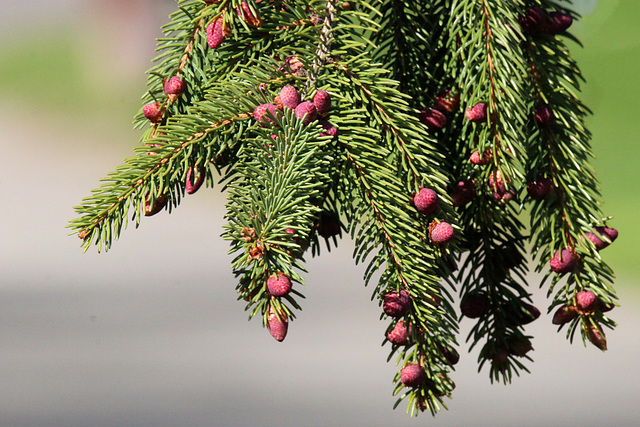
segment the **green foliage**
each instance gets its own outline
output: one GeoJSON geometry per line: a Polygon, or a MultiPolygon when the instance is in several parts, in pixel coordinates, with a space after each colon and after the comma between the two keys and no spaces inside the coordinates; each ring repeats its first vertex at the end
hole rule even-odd
{"type": "MultiPolygon", "coordinates": [[[[413,2],[394,0],[352,1],[219,1],[181,0],[159,43],[143,104],[157,104],[159,117],[136,116],[135,126],[145,129],[139,148],[75,209],[79,216],[69,224],[85,246],[108,250],[130,219],[138,226],[143,216],[177,207],[197,171],[211,187],[218,173],[228,195],[225,238],[230,242],[239,299],[246,300],[250,318],[258,314],[278,341],[301,306],[305,249],[319,256],[323,239],[329,250],[344,230],[355,240],[354,261],[366,263],[365,286],[377,278],[371,295],[382,307],[381,317],[389,320],[387,340],[400,368],[395,377],[394,395],[407,402],[410,415],[427,410],[435,415],[454,388],[451,376],[459,321],[452,294],[458,291],[463,301],[462,313],[478,319],[467,338],[471,349],[480,344],[479,369],[489,363],[490,380],[508,382],[526,368],[532,338],[523,329],[539,315],[526,288],[525,246],[530,243],[540,271],[547,270],[549,257],[564,247],[579,255],[578,265],[566,276],[551,273],[552,307],[576,305],[575,293],[589,289],[606,305],[616,300],[611,273],[586,233],[604,224],[584,121],[587,110],[578,99],[580,73],[562,41],[567,31],[550,32],[551,17],[534,30],[527,21],[533,5],[567,13],[551,2],[444,0],[413,2]],[[325,91],[331,96],[331,108],[316,119],[292,110],[279,95],[284,86],[293,86],[304,101],[315,101],[325,91]],[[532,202],[525,188],[541,176],[553,180],[555,191],[532,202]],[[426,187],[437,195],[438,207],[423,214],[416,209],[413,196],[426,187]],[[281,274],[294,284],[290,293],[274,296],[265,283],[281,274]],[[440,244],[432,233],[440,223],[452,223],[456,238],[440,244]],[[187,85],[183,93],[167,94],[163,84],[175,75],[187,85]],[[541,123],[534,113],[540,104],[550,104],[556,121],[541,123]],[[423,375],[415,385],[402,376],[402,368],[416,364],[423,375]],[[480,294],[487,306],[471,316],[463,304],[480,294]],[[480,103],[486,104],[486,117],[474,121],[464,113],[480,103]],[[391,311],[388,298],[408,294],[405,310],[391,311]],[[531,233],[528,237],[519,218],[530,205],[531,233]],[[405,343],[392,337],[397,326],[408,328],[405,343]]],[[[600,309],[579,312],[567,328],[571,338],[579,326],[583,337],[606,349],[600,325],[615,325],[600,309]]]]}

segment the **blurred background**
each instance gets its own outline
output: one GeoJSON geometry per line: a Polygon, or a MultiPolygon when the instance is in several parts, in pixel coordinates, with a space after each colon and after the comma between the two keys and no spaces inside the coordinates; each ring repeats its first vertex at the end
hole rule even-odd
{"type": "MultiPolygon", "coordinates": [[[[412,420],[404,413],[405,403],[392,411],[394,363],[386,363],[387,348],[380,347],[386,325],[379,321],[379,309],[362,283],[363,268],[351,262],[352,243],[346,238],[338,250],[309,261],[304,309],[283,343],[276,343],[256,319],[248,323],[243,303],[236,301],[227,243],[221,240],[225,199],[216,188],[187,197],[173,215],[161,214],[144,221],[136,232],[132,226],[108,253],[82,252],[77,237],[70,237],[65,226],[74,215],[73,207],[133,150],[140,134],[130,127],[143,92],[156,38],[176,3],[166,0],[70,0],[21,2],[0,0],[0,277],[0,426],[367,426],[470,426],[634,426],[640,424],[640,339],[638,188],[640,85],[640,4],[629,1],[574,1],[574,6],[586,16],[572,27],[585,46],[571,48],[587,79],[582,98],[595,114],[588,121],[604,197],[603,213],[616,217],[609,223],[620,230],[620,238],[602,254],[617,273],[616,285],[623,305],[611,314],[620,326],[608,334],[609,351],[603,353],[578,341],[570,345],[545,314],[526,329],[535,338],[531,374],[516,378],[510,386],[489,383],[487,371],[476,373],[477,348],[469,355],[461,345],[462,358],[453,375],[457,388],[448,409],[433,419],[427,414],[412,420]]],[[[546,308],[545,292],[537,289],[538,277],[531,277],[535,305],[546,308]]],[[[472,323],[462,321],[461,343],[472,323]]]]}

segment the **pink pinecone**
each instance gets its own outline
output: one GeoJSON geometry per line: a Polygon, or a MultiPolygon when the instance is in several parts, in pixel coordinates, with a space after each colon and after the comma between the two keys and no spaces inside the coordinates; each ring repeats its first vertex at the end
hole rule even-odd
{"type": "Polygon", "coordinates": [[[143,111],[144,116],[152,123],[159,123],[162,119],[162,112],[161,108],[162,108],[161,104],[156,102],[157,103],[150,103],[144,106],[143,111]]]}
{"type": "Polygon", "coordinates": [[[472,122],[477,123],[485,122],[487,117],[487,103],[479,103],[468,109],[465,112],[465,116],[468,120],[472,122]]]}
{"type": "Polygon", "coordinates": [[[524,32],[531,33],[539,33],[547,30],[547,22],[548,16],[545,10],[539,7],[532,7],[527,10],[524,16],[519,19],[519,22],[524,32]]]}
{"type": "Polygon", "coordinates": [[[554,116],[553,112],[550,107],[546,104],[540,104],[535,107],[534,113],[536,121],[539,126],[544,127],[548,126],[554,122],[554,116]]]}
{"type": "Polygon", "coordinates": [[[277,106],[273,104],[268,103],[266,104],[262,104],[258,106],[254,109],[253,116],[256,121],[262,125],[260,126],[266,126],[267,123],[273,123],[274,121],[266,112],[270,112],[272,116],[276,117],[277,111],[277,106]]]}
{"type": "Polygon", "coordinates": [[[237,14],[250,26],[257,27],[261,26],[261,20],[259,15],[256,10],[256,14],[253,13],[250,8],[246,1],[241,1],[241,9],[236,9],[237,14]]]}
{"type": "Polygon", "coordinates": [[[178,76],[173,76],[167,80],[164,85],[164,92],[169,95],[180,95],[185,92],[186,86],[182,79],[178,76]]]}
{"type": "Polygon", "coordinates": [[[465,316],[469,318],[478,318],[483,316],[489,312],[490,308],[490,301],[488,295],[485,293],[480,292],[476,293],[469,294],[463,298],[460,305],[461,313],[465,316]]]}
{"type": "Polygon", "coordinates": [[[300,94],[294,86],[290,85],[285,85],[280,91],[279,95],[282,106],[287,108],[294,109],[300,104],[301,100],[300,94]]]}
{"type": "Polygon", "coordinates": [[[471,179],[466,181],[459,181],[450,192],[450,196],[452,201],[453,206],[463,206],[470,202],[477,194],[474,182],[471,179]]]}
{"type": "Polygon", "coordinates": [[[315,106],[312,102],[306,101],[299,104],[295,109],[295,114],[297,119],[303,119],[303,124],[307,125],[317,119],[317,111],[315,106]]]}
{"type": "Polygon", "coordinates": [[[313,103],[316,108],[317,114],[321,116],[325,116],[331,108],[331,99],[330,94],[326,91],[322,90],[318,90],[315,95],[313,99],[313,103]]]}
{"type": "Polygon", "coordinates": [[[527,192],[530,197],[535,200],[542,200],[548,197],[551,193],[553,189],[553,181],[549,178],[544,177],[542,174],[538,174],[535,181],[527,183],[527,192]]]}
{"type": "Polygon", "coordinates": [[[385,294],[383,298],[383,311],[388,315],[392,317],[400,317],[404,315],[409,311],[410,307],[411,299],[409,293],[404,289],[399,292],[395,291],[391,291],[385,294]]]}
{"type": "Polygon", "coordinates": [[[427,110],[424,110],[419,113],[418,117],[421,123],[427,126],[428,130],[434,131],[442,129],[446,126],[447,120],[446,116],[440,111],[436,109],[431,109],[427,110]]]}
{"type": "Polygon", "coordinates": [[[424,215],[426,215],[434,212],[438,209],[439,201],[437,193],[433,190],[429,188],[421,188],[418,193],[414,195],[413,199],[413,203],[418,212],[424,215]]]}
{"type": "Polygon", "coordinates": [[[323,127],[324,131],[319,134],[322,136],[331,136],[335,137],[338,133],[338,129],[332,124],[328,121],[323,119],[319,119],[321,120],[318,120],[318,124],[323,127]]]}
{"type": "Polygon", "coordinates": [[[561,33],[567,30],[571,26],[573,22],[573,18],[568,14],[556,11],[549,13],[549,20],[547,24],[546,30],[548,34],[552,35],[556,35],[561,33]]]}
{"type": "Polygon", "coordinates": [[[550,262],[550,266],[553,271],[557,273],[562,274],[570,272],[576,267],[578,259],[569,249],[562,249],[561,251],[557,251],[553,257],[550,262]]]}
{"type": "Polygon", "coordinates": [[[274,308],[270,308],[268,313],[267,322],[267,328],[272,337],[278,341],[278,342],[282,342],[285,338],[287,334],[288,328],[288,320],[286,314],[282,313],[280,317],[273,309],[274,308]]]}
{"type": "Polygon", "coordinates": [[[429,237],[434,243],[439,244],[445,244],[449,242],[453,239],[455,234],[454,229],[450,224],[444,221],[438,223],[434,221],[429,228],[430,228],[429,237]]]}
{"type": "Polygon", "coordinates": [[[491,151],[491,150],[484,150],[482,154],[482,156],[479,151],[475,151],[471,154],[470,158],[470,162],[473,164],[478,165],[486,165],[492,162],[493,155],[491,151]]]}
{"type": "Polygon", "coordinates": [[[585,234],[593,243],[597,250],[601,250],[607,247],[616,239],[618,235],[618,231],[616,229],[607,227],[595,227],[594,230],[602,236],[608,239],[609,241],[604,240],[594,233],[589,232],[585,234]]]}
{"type": "Polygon", "coordinates": [[[427,379],[427,375],[425,371],[422,367],[417,364],[407,364],[401,371],[400,379],[402,384],[407,387],[417,387],[424,383],[427,379]]]}
{"type": "Polygon", "coordinates": [[[396,323],[393,330],[387,334],[387,338],[392,344],[397,345],[407,345],[409,341],[409,338],[411,334],[411,325],[407,328],[404,321],[401,321],[396,323]]]}
{"type": "Polygon", "coordinates": [[[578,316],[578,314],[574,306],[563,305],[558,308],[554,314],[552,319],[552,323],[556,325],[562,325],[569,322],[578,316]]]}
{"type": "Polygon", "coordinates": [[[588,290],[577,292],[576,297],[576,306],[580,311],[585,312],[593,312],[598,306],[599,301],[593,292],[588,290]]]}
{"type": "Polygon", "coordinates": [[[221,46],[225,39],[228,34],[224,27],[224,21],[222,17],[218,17],[218,18],[209,24],[206,29],[207,42],[210,48],[215,49],[221,46]]]}
{"type": "Polygon", "coordinates": [[[186,190],[187,194],[193,194],[200,188],[204,181],[206,175],[204,167],[193,167],[188,169],[187,173],[186,182],[186,190]]]}
{"type": "Polygon", "coordinates": [[[266,286],[268,291],[270,295],[277,297],[281,297],[285,296],[291,292],[292,286],[290,279],[285,274],[280,273],[270,275],[266,282],[266,286]]]}

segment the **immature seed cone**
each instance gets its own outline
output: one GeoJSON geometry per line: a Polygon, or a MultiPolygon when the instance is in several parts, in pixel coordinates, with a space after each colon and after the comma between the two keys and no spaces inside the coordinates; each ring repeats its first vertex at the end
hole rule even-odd
{"type": "Polygon", "coordinates": [[[591,343],[603,351],[607,351],[607,344],[606,337],[599,327],[590,324],[586,326],[587,336],[591,343]]]}
{"type": "Polygon", "coordinates": [[[415,388],[423,384],[427,379],[427,375],[425,371],[422,367],[417,364],[408,364],[401,370],[401,374],[400,379],[403,385],[407,387],[415,388]]]}
{"type": "Polygon", "coordinates": [[[459,361],[460,357],[459,353],[453,348],[451,347],[446,347],[439,345],[438,344],[438,348],[443,356],[450,365],[456,365],[459,361]]]}
{"type": "Polygon", "coordinates": [[[550,262],[550,268],[555,272],[559,274],[567,273],[573,271],[577,264],[578,259],[576,255],[568,249],[562,249],[561,251],[557,251],[553,257],[550,262]]]}
{"type": "Polygon", "coordinates": [[[491,151],[492,150],[485,150],[481,155],[479,151],[475,151],[471,154],[470,158],[470,162],[473,164],[478,165],[486,165],[492,162],[493,155],[491,151]]]}
{"type": "Polygon", "coordinates": [[[595,246],[597,250],[601,250],[607,247],[616,239],[618,235],[618,231],[616,229],[607,227],[595,227],[594,230],[601,235],[606,238],[604,240],[596,234],[589,232],[585,235],[592,241],[595,246]],[[610,241],[605,241],[607,239],[610,241]]]}
{"type": "Polygon", "coordinates": [[[593,312],[598,306],[598,300],[594,293],[588,290],[577,292],[576,297],[576,306],[579,311],[586,313],[593,312]]]}
{"type": "Polygon", "coordinates": [[[394,329],[387,334],[387,338],[392,344],[397,345],[406,345],[409,343],[409,339],[411,335],[411,325],[407,328],[404,321],[398,321],[394,327],[394,329]]]}
{"type": "Polygon", "coordinates": [[[434,131],[442,129],[446,126],[447,120],[446,116],[440,111],[436,109],[427,109],[429,110],[424,110],[419,113],[418,117],[421,123],[427,126],[428,130],[434,131]]]}
{"type": "Polygon", "coordinates": [[[433,190],[428,188],[421,188],[418,193],[414,195],[413,199],[413,203],[417,211],[422,214],[425,215],[435,212],[438,209],[439,201],[437,193],[433,190]]]}
{"type": "Polygon", "coordinates": [[[295,114],[297,119],[303,119],[303,124],[307,125],[316,120],[317,116],[317,111],[315,106],[312,102],[306,101],[299,104],[295,109],[295,114]]]}
{"type": "Polygon", "coordinates": [[[459,95],[451,92],[451,90],[445,90],[438,95],[435,99],[433,106],[433,108],[440,111],[444,113],[451,113],[457,110],[459,106],[460,100],[459,95]]]}
{"type": "Polygon", "coordinates": [[[399,292],[395,291],[391,291],[385,294],[383,298],[383,311],[388,315],[395,318],[402,317],[409,311],[410,307],[411,299],[409,293],[404,289],[399,292]]]}
{"type": "Polygon", "coordinates": [[[187,170],[186,184],[185,187],[187,194],[194,194],[202,185],[205,179],[206,174],[204,167],[193,167],[187,170]]]}
{"type": "Polygon", "coordinates": [[[280,273],[270,275],[266,282],[267,292],[268,290],[269,294],[275,297],[282,297],[288,295],[292,289],[292,285],[290,279],[285,274],[280,273]]]}
{"type": "Polygon", "coordinates": [[[300,104],[301,100],[300,94],[294,86],[290,85],[285,85],[280,91],[279,95],[282,106],[286,108],[294,109],[300,104]]]}
{"type": "Polygon", "coordinates": [[[558,308],[554,314],[552,319],[552,323],[556,325],[562,325],[569,322],[578,316],[578,312],[574,306],[563,305],[558,308]]]}
{"type": "Polygon", "coordinates": [[[472,122],[477,123],[485,122],[487,118],[487,103],[479,103],[468,109],[465,112],[465,116],[468,120],[472,122]]]}
{"type": "Polygon", "coordinates": [[[330,94],[326,91],[322,90],[318,90],[315,95],[313,99],[313,103],[316,109],[318,115],[324,116],[328,113],[331,108],[331,99],[330,94]]]}
{"type": "Polygon", "coordinates": [[[517,314],[518,325],[523,325],[528,324],[539,318],[540,314],[541,314],[539,310],[534,306],[528,303],[523,302],[520,310],[517,314]]]}
{"type": "Polygon", "coordinates": [[[174,95],[178,96],[182,94],[186,90],[186,86],[183,80],[178,76],[173,76],[167,80],[164,85],[164,92],[169,95],[174,95]]]}
{"type": "Polygon", "coordinates": [[[260,126],[266,127],[267,123],[274,123],[274,121],[267,113],[268,111],[271,115],[275,117],[277,113],[277,106],[268,102],[267,104],[263,104],[259,105],[254,109],[253,116],[256,121],[262,125],[260,126]]]}
{"type": "Polygon", "coordinates": [[[512,336],[507,338],[506,342],[508,349],[509,353],[514,356],[521,357],[525,356],[529,351],[533,350],[530,340],[524,337],[516,337],[512,336]]]}
{"type": "Polygon", "coordinates": [[[463,206],[470,202],[477,194],[474,182],[471,179],[466,181],[460,181],[454,185],[453,189],[449,192],[452,202],[452,206],[463,206]]]}
{"type": "Polygon", "coordinates": [[[328,238],[339,235],[341,231],[340,222],[338,216],[330,212],[322,212],[320,215],[319,221],[317,225],[317,232],[321,237],[328,238]]]}
{"type": "Polygon", "coordinates": [[[159,123],[162,119],[162,104],[155,102],[157,103],[149,103],[143,107],[143,113],[146,118],[152,123],[159,123]]]}
{"type": "Polygon", "coordinates": [[[469,318],[479,318],[483,316],[489,312],[490,308],[490,301],[488,295],[484,293],[472,293],[474,294],[469,294],[463,298],[460,305],[461,311],[463,315],[469,318]]]}
{"type": "Polygon", "coordinates": [[[546,29],[547,33],[551,35],[556,35],[561,33],[567,30],[571,26],[573,22],[573,18],[568,14],[557,11],[549,13],[549,18],[546,29]]]}
{"type": "Polygon", "coordinates": [[[429,237],[433,243],[438,244],[444,244],[448,243],[453,240],[455,236],[455,232],[453,227],[448,223],[444,221],[440,222],[433,221],[429,227],[429,237]]]}
{"type": "Polygon", "coordinates": [[[537,123],[540,127],[544,127],[548,126],[553,123],[554,119],[553,111],[551,109],[547,104],[540,104],[535,107],[535,118],[537,123]]]}
{"type": "Polygon", "coordinates": [[[535,181],[527,183],[527,192],[530,197],[535,200],[541,200],[547,198],[551,193],[553,189],[553,181],[549,178],[544,177],[542,174],[538,174],[535,181]]]}
{"type": "Polygon", "coordinates": [[[288,328],[288,321],[287,316],[284,312],[279,316],[271,307],[268,313],[267,324],[267,328],[272,337],[278,341],[278,342],[282,342],[285,338],[287,334],[288,328]]]}
{"type": "Polygon", "coordinates": [[[241,4],[241,9],[236,9],[237,14],[250,26],[257,27],[261,26],[261,21],[260,17],[258,13],[254,14],[251,10],[248,4],[244,0],[241,4]]]}
{"type": "Polygon", "coordinates": [[[525,15],[520,18],[519,22],[524,32],[532,34],[539,33],[546,31],[547,27],[547,22],[548,16],[545,10],[539,7],[534,7],[527,9],[525,15]]]}
{"type": "Polygon", "coordinates": [[[158,213],[167,205],[168,199],[166,195],[157,196],[153,205],[152,206],[150,198],[147,198],[145,202],[145,216],[152,216],[158,213]]]}
{"type": "Polygon", "coordinates": [[[338,129],[332,124],[328,121],[324,119],[320,119],[319,121],[318,119],[318,124],[324,128],[324,132],[319,133],[322,136],[330,136],[335,137],[338,133],[338,129]]]}
{"type": "Polygon", "coordinates": [[[221,46],[221,45],[229,34],[228,30],[224,28],[224,19],[220,16],[215,20],[208,25],[206,29],[206,33],[208,46],[212,49],[215,49],[221,46]]]}

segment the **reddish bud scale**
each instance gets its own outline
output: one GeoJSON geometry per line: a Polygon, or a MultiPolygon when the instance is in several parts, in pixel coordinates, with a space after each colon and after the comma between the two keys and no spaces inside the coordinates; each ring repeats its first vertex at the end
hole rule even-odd
{"type": "Polygon", "coordinates": [[[395,291],[391,291],[384,295],[383,300],[383,311],[389,316],[397,318],[405,315],[409,311],[410,307],[411,299],[409,293],[404,289],[399,292],[395,291]]]}
{"type": "Polygon", "coordinates": [[[433,190],[428,188],[421,188],[418,193],[414,195],[413,199],[413,203],[418,212],[425,215],[435,212],[438,208],[439,204],[438,194],[433,190]]]}
{"type": "Polygon", "coordinates": [[[280,101],[283,107],[291,109],[295,109],[301,102],[301,98],[299,93],[295,87],[291,85],[285,85],[280,91],[279,95],[280,101]]]}
{"type": "Polygon", "coordinates": [[[436,131],[444,128],[447,123],[447,119],[445,115],[440,111],[436,109],[431,109],[429,110],[424,110],[419,113],[418,117],[421,123],[427,126],[428,129],[432,131],[436,131]]]}
{"type": "Polygon", "coordinates": [[[429,227],[429,237],[433,243],[438,244],[446,244],[453,240],[455,236],[455,232],[453,227],[448,223],[444,221],[438,223],[434,220],[429,227]]]}
{"type": "Polygon", "coordinates": [[[472,122],[477,123],[485,122],[487,118],[487,103],[479,103],[468,109],[465,111],[465,115],[466,119],[472,122]]]}
{"type": "Polygon", "coordinates": [[[314,96],[313,103],[316,109],[318,115],[324,116],[328,113],[331,108],[331,99],[330,94],[326,91],[322,90],[318,90],[314,96]]]}
{"type": "Polygon", "coordinates": [[[550,266],[553,271],[559,274],[562,274],[570,272],[576,267],[578,259],[576,255],[572,253],[569,249],[562,249],[561,251],[557,251],[553,257],[550,262],[550,266]]]}
{"type": "Polygon", "coordinates": [[[218,17],[218,18],[208,25],[206,29],[206,33],[208,46],[212,49],[215,49],[221,46],[225,39],[228,34],[224,27],[224,21],[222,17],[218,17]]]}
{"type": "Polygon", "coordinates": [[[206,175],[204,167],[191,167],[187,172],[186,183],[185,187],[187,194],[194,194],[202,185],[204,181],[206,175]]]}
{"type": "Polygon", "coordinates": [[[292,289],[292,285],[290,279],[285,274],[280,273],[270,275],[266,282],[267,292],[268,290],[269,294],[275,297],[282,297],[288,295],[292,289]]]}
{"type": "Polygon", "coordinates": [[[278,341],[278,342],[282,342],[285,338],[287,334],[288,330],[288,320],[286,314],[282,313],[280,317],[273,309],[274,308],[270,308],[268,313],[267,322],[267,328],[272,337],[278,341]]]}
{"type": "Polygon", "coordinates": [[[155,123],[159,123],[162,119],[162,104],[155,102],[157,103],[149,103],[143,107],[143,114],[150,122],[155,123]]]}
{"type": "Polygon", "coordinates": [[[401,370],[400,380],[402,384],[407,387],[415,388],[423,384],[427,379],[427,375],[425,371],[422,367],[417,364],[409,364],[401,370]]]}

